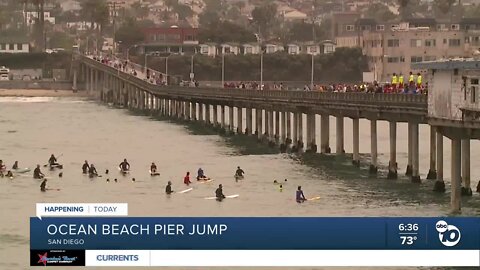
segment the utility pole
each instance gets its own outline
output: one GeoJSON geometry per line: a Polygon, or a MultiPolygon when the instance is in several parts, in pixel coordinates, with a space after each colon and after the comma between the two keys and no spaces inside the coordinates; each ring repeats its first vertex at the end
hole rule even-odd
{"type": "MultiPolygon", "coordinates": [[[[316,49],[317,48],[316,43],[315,23],[315,0],[312,1],[314,1],[312,4],[312,39],[313,45],[316,49]]],[[[315,66],[314,60],[314,56],[315,58],[314,52],[312,52],[311,59],[311,75],[310,90],[313,90],[314,84],[314,64],[315,66]]]]}
{"type": "Polygon", "coordinates": [[[113,53],[116,53],[116,22],[117,12],[117,8],[122,7],[125,3],[126,2],[113,1],[109,1],[108,4],[110,11],[111,9],[110,14],[112,14],[113,33],[113,53]]]}

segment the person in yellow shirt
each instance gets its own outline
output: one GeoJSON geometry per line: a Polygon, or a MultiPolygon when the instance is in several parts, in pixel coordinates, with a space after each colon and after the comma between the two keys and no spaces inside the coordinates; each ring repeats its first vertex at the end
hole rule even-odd
{"type": "Polygon", "coordinates": [[[419,73],[417,73],[417,88],[420,89],[421,89],[422,83],[422,75],[419,73]]]}
{"type": "Polygon", "coordinates": [[[391,82],[392,88],[395,90],[397,86],[398,82],[398,78],[396,74],[397,73],[393,73],[392,79],[391,82]]]}
{"type": "Polygon", "coordinates": [[[409,79],[409,84],[410,84],[414,82],[414,76],[412,72],[410,72],[409,79]]]}
{"type": "Polygon", "coordinates": [[[398,86],[399,84],[398,88],[400,89],[403,89],[404,81],[404,79],[403,74],[400,74],[398,81],[398,86]]]}

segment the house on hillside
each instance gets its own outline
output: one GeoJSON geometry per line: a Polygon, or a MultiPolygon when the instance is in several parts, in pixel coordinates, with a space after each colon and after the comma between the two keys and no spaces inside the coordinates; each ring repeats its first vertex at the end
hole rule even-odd
{"type": "Polygon", "coordinates": [[[302,53],[306,53],[310,55],[316,55],[320,54],[320,44],[309,42],[311,43],[307,43],[303,44],[302,49],[302,53]]]}
{"type": "Polygon", "coordinates": [[[29,43],[28,38],[24,37],[16,37],[0,36],[0,53],[29,53],[30,51],[30,47],[29,43]]]}
{"type": "Polygon", "coordinates": [[[336,49],[336,43],[330,40],[325,40],[321,42],[320,43],[320,54],[327,54],[334,53],[336,49]]]}
{"type": "Polygon", "coordinates": [[[233,43],[223,43],[225,44],[221,44],[219,50],[220,48],[220,54],[231,54],[238,55],[240,52],[240,48],[237,44],[233,43]]]}
{"type": "Polygon", "coordinates": [[[157,52],[177,54],[185,54],[195,53],[198,46],[198,42],[197,35],[198,29],[190,27],[180,27],[176,25],[168,27],[151,27],[143,29],[144,35],[144,42],[141,46],[145,52],[157,52]]]}
{"type": "Polygon", "coordinates": [[[282,51],[284,51],[284,46],[282,45],[271,43],[269,43],[265,45],[265,52],[266,54],[270,54],[282,51]]]}
{"type": "Polygon", "coordinates": [[[247,44],[243,44],[242,47],[242,54],[246,55],[249,54],[259,54],[261,51],[260,45],[256,43],[251,43],[247,44]]]}
{"type": "Polygon", "coordinates": [[[215,57],[217,54],[217,48],[216,44],[212,43],[207,43],[205,44],[200,44],[199,47],[199,53],[203,55],[208,56],[215,57]]]}
{"type": "Polygon", "coordinates": [[[287,45],[287,53],[293,55],[297,55],[301,53],[301,48],[299,44],[293,43],[291,43],[287,45]]]}
{"type": "Polygon", "coordinates": [[[299,11],[297,10],[294,10],[286,12],[283,14],[283,18],[287,21],[303,21],[307,19],[307,14],[299,11]]]}
{"type": "MultiPolygon", "coordinates": [[[[24,20],[25,20],[28,26],[34,25],[38,17],[38,12],[36,11],[30,11],[24,10],[26,11],[23,11],[24,20]]],[[[50,11],[44,11],[44,16],[45,22],[48,22],[54,25],[55,23],[55,17],[52,17],[50,13],[50,11]]]]}

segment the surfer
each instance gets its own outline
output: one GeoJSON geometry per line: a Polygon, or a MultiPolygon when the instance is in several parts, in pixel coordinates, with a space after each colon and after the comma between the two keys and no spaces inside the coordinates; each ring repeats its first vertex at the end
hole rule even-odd
{"type": "Polygon", "coordinates": [[[9,170],[5,176],[8,177],[13,178],[13,174],[12,171],[9,170]]]}
{"type": "Polygon", "coordinates": [[[57,166],[61,164],[57,163],[57,158],[53,155],[55,154],[51,154],[50,159],[49,157],[48,163],[50,166],[51,167],[57,166]]]}
{"type": "Polygon", "coordinates": [[[240,177],[240,178],[244,176],[245,172],[239,167],[241,166],[238,166],[236,171],[235,173],[235,177],[240,177]]]}
{"type": "Polygon", "coordinates": [[[172,189],[172,182],[170,181],[169,180],[165,189],[166,194],[170,194],[174,192],[172,189]]]}
{"type": "Polygon", "coordinates": [[[47,191],[46,190],[46,187],[47,179],[44,179],[41,184],[40,186],[40,190],[43,192],[47,191]]]}
{"type": "Polygon", "coordinates": [[[127,159],[123,159],[125,160],[119,164],[119,168],[120,168],[122,172],[125,172],[130,170],[130,165],[127,161],[127,159]]]}
{"type": "Polygon", "coordinates": [[[197,174],[197,181],[204,180],[208,179],[207,178],[204,173],[203,169],[201,168],[199,168],[197,174]]]}
{"type": "Polygon", "coordinates": [[[304,195],[302,190],[301,186],[298,186],[296,193],[296,199],[297,203],[302,203],[306,201],[307,200],[304,195]]]}
{"type": "Polygon", "coordinates": [[[15,161],[12,167],[13,170],[17,170],[18,168],[18,161],[15,161]]]}
{"type": "Polygon", "coordinates": [[[98,173],[94,165],[95,164],[91,164],[89,167],[88,174],[89,172],[89,177],[99,176],[98,175],[98,173]]]}
{"type": "Polygon", "coordinates": [[[151,175],[155,175],[157,172],[157,167],[155,163],[153,161],[150,167],[150,173],[151,175]]]}
{"type": "Polygon", "coordinates": [[[5,169],[5,165],[3,164],[3,160],[0,160],[0,176],[3,177],[3,173],[5,169]]]}
{"type": "Polygon", "coordinates": [[[190,177],[190,172],[187,172],[185,177],[184,178],[184,185],[185,183],[188,187],[189,184],[191,184],[190,177]]]}
{"type": "Polygon", "coordinates": [[[217,202],[218,201],[222,201],[225,197],[225,195],[223,193],[222,184],[219,184],[219,186],[216,190],[215,193],[217,202]]]}
{"type": "Polygon", "coordinates": [[[42,173],[40,169],[40,165],[36,165],[38,166],[34,169],[33,176],[34,179],[40,179],[44,178],[44,174],[42,173]]]}
{"type": "Polygon", "coordinates": [[[89,165],[87,160],[85,160],[85,162],[82,167],[82,170],[83,174],[87,174],[88,173],[90,169],[90,165],[89,165]]]}

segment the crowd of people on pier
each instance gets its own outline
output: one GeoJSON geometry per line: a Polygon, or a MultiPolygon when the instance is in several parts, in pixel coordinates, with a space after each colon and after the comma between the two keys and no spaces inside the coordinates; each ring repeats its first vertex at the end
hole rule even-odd
{"type": "MultiPolygon", "coordinates": [[[[332,92],[376,93],[392,93],[415,94],[428,94],[428,83],[423,83],[423,78],[420,73],[414,74],[411,71],[405,79],[402,73],[398,74],[394,73],[390,81],[386,83],[380,83],[376,81],[372,82],[363,82],[356,84],[340,83],[304,85],[303,87],[295,86],[290,86],[281,82],[274,82],[262,83],[255,81],[232,81],[224,82],[223,88],[230,89],[268,90],[286,90],[332,92]]],[[[93,56],[93,59],[109,66],[147,81],[152,84],[163,86],[168,84],[164,74],[150,69],[146,69],[146,74],[143,74],[142,67],[131,62],[110,56],[105,55],[103,56],[93,56]]],[[[179,86],[188,87],[199,87],[198,81],[181,81],[179,86]]]]}

